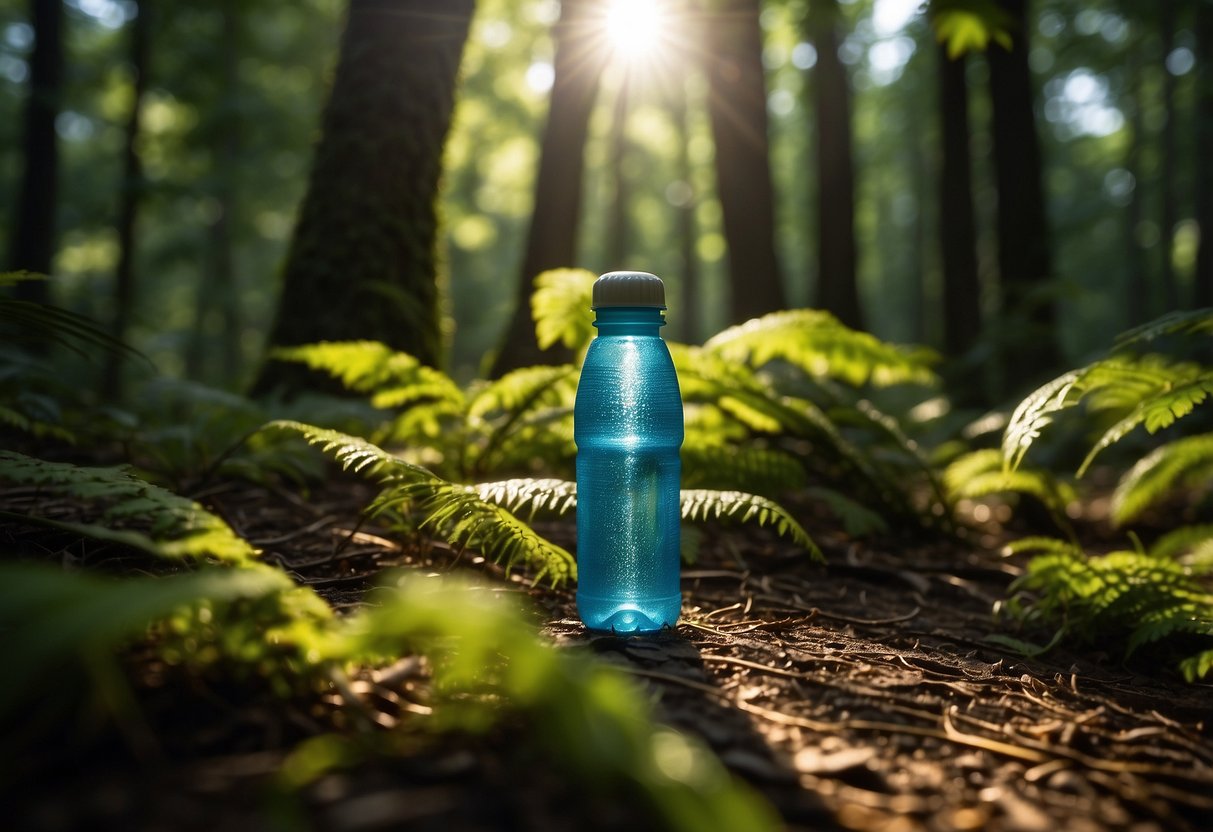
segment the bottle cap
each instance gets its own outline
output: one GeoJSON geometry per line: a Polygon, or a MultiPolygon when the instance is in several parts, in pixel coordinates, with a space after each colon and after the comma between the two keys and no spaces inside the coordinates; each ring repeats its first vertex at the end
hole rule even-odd
{"type": "Polygon", "coordinates": [[[601,275],[593,284],[592,301],[592,308],[611,307],[649,307],[666,308],[663,280],[652,274],[643,272],[617,271],[601,275]]]}

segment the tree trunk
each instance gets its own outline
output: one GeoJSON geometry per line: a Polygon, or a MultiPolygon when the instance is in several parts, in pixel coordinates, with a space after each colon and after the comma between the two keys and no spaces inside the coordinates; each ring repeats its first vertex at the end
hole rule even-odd
{"type": "Polygon", "coordinates": [[[1012,46],[1010,51],[994,43],[988,53],[993,119],[993,152],[997,192],[997,236],[1004,330],[1014,326],[1013,337],[1004,346],[1005,378],[1014,392],[1054,369],[1059,362],[1053,292],[1051,284],[1051,262],[1040,147],[1033,105],[1033,90],[1029,64],[1027,0],[1001,0],[1001,6],[1012,18],[1012,46]]]}
{"type": "Polygon", "coordinates": [[[1142,150],[1145,145],[1145,129],[1141,77],[1141,62],[1132,50],[1126,69],[1129,87],[1128,101],[1130,132],[1125,164],[1126,170],[1133,179],[1134,186],[1125,212],[1125,244],[1127,279],[1125,284],[1126,322],[1129,326],[1143,323],[1150,318],[1150,295],[1148,289],[1148,264],[1138,237],[1138,230],[1143,220],[1143,192],[1144,188],[1142,150]]]}
{"type": "Polygon", "coordinates": [[[949,59],[946,45],[941,45],[938,51],[939,107],[941,122],[942,160],[939,186],[940,214],[939,227],[943,277],[944,343],[946,354],[954,358],[962,356],[974,346],[981,332],[981,314],[976,225],[972,192],[972,171],[965,56],[949,59]]]}
{"type": "Polygon", "coordinates": [[[531,222],[517,284],[515,309],[491,373],[496,376],[525,365],[566,362],[571,354],[560,345],[545,351],[538,350],[530,306],[534,277],[547,269],[576,266],[577,236],[581,218],[584,157],[589,122],[608,52],[602,38],[601,10],[595,0],[563,0],[560,20],[554,28],[555,51],[553,63],[554,79],[550,95],[549,114],[542,138],[531,222]]]}
{"type": "Polygon", "coordinates": [[[1198,307],[1213,307],[1213,157],[1213,53],[1213,5],[1206,2],[1200,4],[1196,13],[1197,82],[1195,122],[1196,132],[1195,192],[1196,196],[1195,215],[1199,230],[1199,242],[1194,283],[1194,305],[1198,307]]]}
{"type": "Polygon", "coordinates": [[[1159,9],[1161,30],[1163,87],[1162,97],[1165,120],[1162,131],[1161,211],[1160,246],[1161,261],[1160,282],[1163,293],[1164,312],[1173,311],[1179,307],[1178,291],[1173,263],[1174,243],[1178,199],[1176,178],[1177,128],[1178,115],[1175,105],[1176,76],[1166,67],[1166,60],[1174,48],[1176,24],[1174,0],[1160,0],[1159,9]]]}
{"type": "Polygon", "coordinates": [[[675,208],[680,266],[680,299],[675,318],[679,323],[679,337],[686,343],[697,343],[700,337],[699,319],[700,297],[699,263],[697,253],[696,206],[697,202],[689,153],[689,129],[686,84],[682,82],[675,85],[670,97],[671,116],[676,128],[676,178],[684,187],[675,208]]]}
{"type": "Polygon", "coordinates": [[[626,130],[631,84],[630,73],[627,73],[621,83],[614,106],[610,135],[610,175],[613,184],[609,214],[607,255],[609,270],[620,270],[628,267],[627,261],[629,240],[628,219],[628,180],[626,166],[628,151],[628,141],[626,130]]]}
{"type": "MultiPolygon", "coordinates": [[[[437,217],[435,205],[443,150],[453,111],[455,81],[474,5],[472,0],[350,0],[347,24],[309,185],[287,260],[283,289],[269,343],[271,347],[303,344],[324,340],[371,339],[436,365],[441,353],[436,257],[437,217]]],[[[269,361],[252,389],[258,394],[277,389],[287,393],[326,386],[318,376],[292,364],[269,361]]]]}
{"type": "Polygon", "coordinates": [[[241,343],[242,330],[239,287],[235,268],[233,232],[236,206],[235,179],[239,162],[239,136],[240,120],[235,103],[239,94],[238,64],[241,53],[238,0],[221,0],[222,28],[225,45],[222,58],[223,115],[220,119],[215,158],[217,215],[211,226],[212,252],[214,258],[213,277],[221,318],[222,382],[232,385],[238,381],[243,362],[241,343]]]}
{"type": "Polygon", "coordinates": [[[836,0],[813,0],[806,17],[807,33],[818,51],[813,81],[815,120],[817,126],[816,153],[818,184],[818,272],[817,305],[832,313],[849,326],[861,329],[864,325],[857,283],[857,257],[854,226],[855,184],[852,147],[850,88],[846,70],[838,55],[840,11],[836,0]]]}
{"type": "MultiPolygon", "coordinates": [[[[143,0],[135,5],[135,15],[130,34],[130,60],[133,77],[132,101],[125,132],[122,176],[117,227],[119,254],[114,283],[114,312],[111,329],[115,339],[124,340],[127,336],[137,298],[136,278],[134,267],[137,216],[144,186],[138,146],[141,130],[141,108],[147,85],[150,45],[150,0],[143,0]]],[[[114,400],[121,396],[123,355],[111,353],[107,356],[102,390],[107,399],[114,400]]]]}
{"type": "Polygon", "coordinates": [[[730,313],[733,324],[786,307],[775,248],[774,194],[770,170],[762,35],[759,19],[761,0],[718,0],[706,20],[706,70],[709,92],[708,108],[715,145],[715,166],[730,273],[730,313]]]}
{"type": "MultiPolygon", "coordinates": [[[[29,90],[25,106],[21,182],[17,200],[8,260],[9,270],[25,270],[46,274],[51,273],[56,239],[56,196],[59,162],[58,145],[55,124],[60,108],[64,70],[63,39],[63,0],[30,0],[30,12],[36,39],[30,63],[29,90]]],[[[24,300],[46,303],[49,297],[48,285],[43,281],[23,281],[14,287],[14,297],[24,300]]]]}

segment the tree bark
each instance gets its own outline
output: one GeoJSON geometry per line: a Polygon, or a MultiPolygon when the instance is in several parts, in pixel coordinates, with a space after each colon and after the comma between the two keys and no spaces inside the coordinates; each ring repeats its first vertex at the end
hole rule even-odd
{"type": "Polygon", "coordinates": [[[1165,120],[1162,131],[1161,186],[1160,252],[1161,256],[1160,282],[1163,293],[1164,313],[1179,308],[1178,289],[1173,265],[1174,239],[1178,210],[1178,199],[1176,181],[1177,127],[1178,115],[1175,105],[1176,76],[1166,67],[1166,60],[1174,48],[1176,24],[1174,0],[1160,0],[1159,9],[1161,30],[1163,87],[1162,97],[1165,120]]]}
{"type": "Polygon", "coordinates": [[[817,127],[816,154],[818,185],[818,272],[817,305],[832,313],[849,326],[861,329],[864,324],[857,283],[857,255],[854,229],[855,185],[849,78],[838,54],[840,11],[836,0],[813,0],[806,18],[807,34],[818,50],[813,82],[815,119],[817,127]]]}
{"type": "MultiPolygon", "coordinates": [[[[443,150],[453,111],[455,81],[475,2],[469,0],[350,0],[347,24],[309,184],[287,260],[283,290],[269,342],[270,347],[304,344],[324,340],[372,339],[411,354],[426,363],[437,364],[441,354],[436,257],[437,217],[435,205],[443,150]]],[[[252,389],[259,394],[279,389],[287,394],[326,386],[318,376],[292,364],[269,361],[252,389]]]]}
{"type": "Polygon", "coordinates": [[[1198,307],[1213,307],[1213,159],[1211,155],[1213,147],[1213,4],[1206,2],[1200,4],[1196,13],[1197,82],[1195,122],[1196,128],[1195,192],[1196,196],[1195,215],[1199,230],[1199,238],[1194,285],[1194,305],[1198,307]]]}
{"type": "Polygon", "coordinates": [[[952,358],[961,357],[973,347],[981,333],[981,315],[976,226],[972,190],[972,172],[965,56],[949,59],[946,44],[938,48],[939,104],[942,150],[939,196],[940,214],[939,229],[942,260],[945,352],[952,358]]]}
{"type": "MultiPolygon", "coordinates": [[[[141,161],[138,150],[141,131],[141,109],[147,86],[150,46],[150,0],[142,0],[135,5],[135,14],[130,33],[130,61],[133,80],[131,108],[126,125],[123,156],[123,173],[120,189],[119,209],[116,227],[119,247],[119,255],[114,278],[114,311],[111,327],[112,334],[119,340],[126,340],[137,299],[137,289],[134,265],[138,213],[144,186],[141,161]]],[[[107,356],[102,389],[104,395],[112,400],[121,396],[123,355],[111,353],[107,356]]]]}
{"type": "Polygon", "coordinates": [[[715,143],[715,167],[730,273],[730,316],[735,323],[786,307],[775,248],[774,193],[770,171],[765,76],[762,61],[761,0],[718,0],[706,18],[706,72],[709,90],[708,110],[715,143]]]}
{"type": "MultiPolygon", "coordinates": [[[[25,270],[46,274],[51,273],[56,241],[56,201],[59,161],[58,144],[55,124],[60,108],[64,73],[63,30],[63,0],[30,0],[30,15],[36,38],[30,63],[29,90],[25,105],[22,153],[22,173],[16,205],[8,261],[9,270],[25,270]]],[[[49,298],[49,289],[45,281],[22,281],[13,288],[14,296],[23,300],[45,303],[49,298]]]]}
{"type": "Polygon", "coordinates": [[[553,62],[554,79],[550,95],[549,114],[542,138],[531,221],[517,284],[515,309],[492,369],[494,377],[527,365],[567,361],[571,354],[559,345],[543,352],[538,348],[530,306],[534,277],[545,270],[576,265],[577,237],[581,218],[585,143],[600,79],[609,53],[604,41],[597,0],[563,0],[560,20],[554,28],[555,52],[553,62]]]}
{"type": "Polygon", "coordinates": [[[1012,19],[1012,47],[1008,50],[994,43],[988,53],[993,119],[993,152],[997,193],[997,237],[1003,324],[1014,325],[1013,339],[1004,346],[1004,376],[1012,391],[1017,391],[1055,368],[1059,361],[1053,293],[1051,283],[1051,259],[1040,146],[1036,128],[1029,57],[1027,0],[1001,0],[1000,4],[1012,19]]]}

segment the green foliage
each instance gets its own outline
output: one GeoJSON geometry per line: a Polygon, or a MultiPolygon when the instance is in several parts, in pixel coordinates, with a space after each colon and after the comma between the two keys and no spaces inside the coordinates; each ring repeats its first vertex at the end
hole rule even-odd
{"type": "Polygon", "coordinates": [[[1059,527],[1068,531],[1070,526],[1065,519],[1067,506],[1078,498],[1072,486],[1042,469],[1016,468],[1010,471],[1005,467],[1001,453],[996,449],[982,449],[962,455],[951,462],[943,473],[943,480],[951,503],[964,499],[976,500],[998,494],[1013,493],[1029,495],[1039,501],[1050,513],[1059,527]]]}
{"type": "Polygon", "coordinates": [[[597,276],[584,269],[554,269],[539,274],[535,279],[535,290],[531,299],[531,307],[536,326],[536,335],[540,348],[547,349],[558,342],[580,354],[593,338],[592,285],[597,276]]]}
{"type": "MultiPolygon", "coordinates": [[[[0,565],[0,628],[11,635],[6,648],[24,671],[0,692],[0,714],[10,718],[18,708],[49,708],[43,688],[54,673],[56,696],[87,696],[110,713],[131,717],[134,706],[115,654],[132,642],[145,641],[168,663],[203,669],[247,686],[267,685],[277,694],[327,694],[348,673],[388,666],[403,655],[425,655],[432,669],[433,717],[409,716],[399,730],[412,731],[418,723],[444,730],[470,731],[497,722],[504,708],[529,718],[540,747],[588,788],[623,789],[645,801],[666,828],[694,831],[720,820],[737,829],[772,830],[778,827],[770,808],[730,776],[720,763],[696,741],[654,723],[645,695],[617,671],[581,653],[554,650],[540,643],[517,610],[504,600],[452,580],[397,574],[373,594],[372,603],[350,617],[337,618],[310,589],[298,588],[276,568],[256,565],[238,571],[207,568],[192,574],[115,580],[27,564],[0,565]],[[63,687],[63,678],[79,678],[86,683],[63,687]]],[[[300,745],[284,765],[279,782],[295,790],[336,765],[350,764],[371,753],[399,753],[400,744],[378,742],[365,732],[316,736],[300,745]]]]}
{"type": "Polygon", "coordinates": [[[92,538],[122,543],[156,555],[174,559],[204,560],[211,559],[238,565],[248,565],[257,552],[221,519],[193,501],[140,479],[125,468],[80,467],[71,464],[50,462],[7,451],[0,451],[0,481],[16,486],[30,487],[35,497],[24,512],[5,512],[9,519],[64,529],[92,538]],[[86,506],[90,519],[87,523],[56,518],[57,501],[60,497],[70,499],[75,506],[86,506]]]}
{"type": "Polygon", "coordinates": [[[948,58],[955,59],[971,51],[984,51],[992,41],[1009,51],[1012,47],[1011,27],[1015,25],[1014,19],[994,0],[929,0],[928,15],[938,41],[947,45],[948,58]]]}
{"type": "MultiPolygon", "coordinates": [[[[1060,413],[1085,404],[1091,421],[1108,423],[1098,433],[1077,472],[1082,476],[1100,453],[1125,438],[1141,425],[1152,435],[1169,428],[1204,404],[1213,390],[1213,369],[1199,362],[1182,361],[1158,354],[1137,355],[1128,350],[1165,336],[1207,332],[1213,325],[1213,310],[1175,313],[1123,334],[1117,341],[1115,352],[1080,369],[1067,372],[1033,392],[1017,407],[1004,433],[1002,449],[1006,465],[1014,471],[1031,448],[1060,413]]],[[[1128,522],[1181,487],[1197,485],[1208,470],[1212,447],[1201,435],[1177,440],[1163,445],[1133,466],[1120,482],[1114,499],[1113,516],[1118,523],[1128,522]]]]}
{"type": "Polygon", "coordinates": [[[1012,585],[1011,592],[1029,591],[1036,596],[1025,605],[1020,599],[1008,606],[1020,619],[1059,626],[1054,642],[1063,637],[1087,643],[1123,643],[1126,657],[1147,644],[1163,643],[1171,654],[1191,651],[1194,644],[1200,652],[1184,657],[1178,666],[1189,682],[1201,678],[1211,670],[1206,656],[1213,641],[1213,590],[1210,580],[1213,564],[1195,570],[1159,554],[1123,550],[1100,556],[1089,556],[1072,543],[1046,538],[1033,538],[1020,541],[1013,550],[1034,555],[1025,574],[1012,585]]]}
{"type": "MultiPolygon", "coordinates": [[[[142,354],[112,336],[87,317],[51,305],[19,300],[0,295],[0,332],[6,341],[42,345],[58,345],[83,355],[96,350],[146,359],[142,354]]],[[[45,276],[24,272],[0,273],[0,288],[10,287],[24,281],[45,279],[45,276]]]]}

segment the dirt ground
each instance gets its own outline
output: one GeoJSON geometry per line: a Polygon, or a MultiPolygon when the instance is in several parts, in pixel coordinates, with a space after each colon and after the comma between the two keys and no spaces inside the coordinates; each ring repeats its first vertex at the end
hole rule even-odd
{"type": "MultiPolygon", "coordinates": [[[[706,528],[697,562],[683,568],[684,616],[676,632],[646,639],[588,635],[576,619],[572,591],[537,587],[437,544],[403,547],[356,521],[367,496],[356,488],[331,489],[306,501],[287,491],[221,485],[203,498],[243,535],[340,610],[354,608],[382,569],[396,565],[475,569],[503,591],[529,596],[544,634],[565,649],[590,651],[631,675],[649,690],[663,722],[702,738],[734,773],[766,796],[793,830],[1213,830],[1213,685],[1186,685],[1167,674],[1126,667],[1110,655],[1056,651],[1043,660],[1027,660],[984,640],[997,629],[990,610],[1022,567],[987,541],[897,539],[859,544],[828,528],[811,529],[830,561],[824,567],[762,530],[706,528]]],[[[129,735],[97,729],[81,749],[79,725],[61,727],[73,744],[47,742],[44,753],[15,763],[8,804],[18,830],[265,830],[299,828],[356,832],[376,830],[575,830],[648,828],[640,810],[581,790],[525,742],[526,726],[508,722],[486,735],[417,743],[416,753],[324,776],[296,802],[268,794],[264,785],[294,743],[320,730],[333,714],[217,689],[182,690],[160,684],[139,692],[144,719],[157,738],[150,748],[133,748],[129,735]]],[[[11,549],[83,565],[116,552],[47,537],[45,532],[9,524],[0,537],[11,549]]],[[[369,707],[392,700],[391,684],[369,681],[359,688],[369,707]]],[[[572,522],[537,523],[553,540],[572,547],[572,522]]]]}

